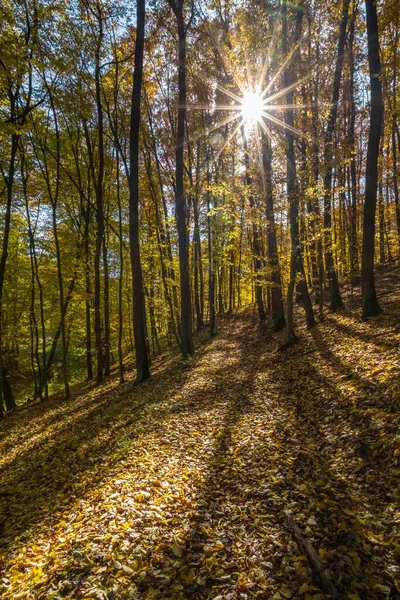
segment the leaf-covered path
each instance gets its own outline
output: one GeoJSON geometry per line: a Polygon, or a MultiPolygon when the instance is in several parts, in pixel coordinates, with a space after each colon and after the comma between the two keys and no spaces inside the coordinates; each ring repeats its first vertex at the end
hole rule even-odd
{"type": "Polygon", "coordinates": [[[202,346],[189,369],[173,356],[158,361],[154,377],[132,393],[129,383],[119,387],[115,378],[102,388],[86,387],[67,404],[55,398],[45,405],[27,407],[1,422],[1,556],[0,593],[4,599],[96,598],[103,599],[134,598],[205,599],[287,598],[324,599],[315,575],[285,525],[284,512],[289,510],[313,545],[341,596],[353,600],[399,598],[400,562],[400,353],[399,299],[394,292],[399,270],[394,268],[380,278],[390,292],[381,297],[386,314],[362,324],[356,309],[346,308],[307,333],[298,327],[300,343],[284,352],[275,352],[283,338],[271,335],[265,325],[260,326],[250,310],[220,320],[218,337],[202,346]]]}

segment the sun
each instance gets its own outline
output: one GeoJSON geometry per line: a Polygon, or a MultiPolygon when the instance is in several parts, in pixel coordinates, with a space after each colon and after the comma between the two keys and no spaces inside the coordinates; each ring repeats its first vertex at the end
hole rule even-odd
{"type": "Polygon", "coordinates": [[[263,116],[264,108],[264,102],[262,97],[259,93],[255,91],[249,90],[243,96],[241,100],[241,115],[243,119],[247,124],[251,125],[261,121],[263,116]]]}

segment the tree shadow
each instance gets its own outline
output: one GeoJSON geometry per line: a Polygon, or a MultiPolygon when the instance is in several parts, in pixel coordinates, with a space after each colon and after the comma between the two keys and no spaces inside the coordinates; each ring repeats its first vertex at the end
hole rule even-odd
{"type": "Polygon", "coordinates": [[[295,455],[291,469],[293,476],[283,484],[287,502],[292,504],[294,516],[299,520],[303,531],[308,531],[341,593],[358,592],[361,597],[370,600],[380,597],[379,589],[375,589],[377,574],[390,591],[388,598],[400,598],[400,592],[394,584],[394,579],[385,569],[385,565],[394,563],[390,534],[395,524],[393,511],[398,502],[398,478],[399,460],[394,451],[398,443],[399,401],[389,397],[398,381],[396,375],[384,382],[376,382],[351,370],[331,349],[325,336],[316,328],[310,332],[316,351],[305,353],[296,361],[296,349],[289,360],[279,360],[271,367],[277,392],[287,413],[287,421],[280,436],[281,453],[295,455]],[[345,385],[350,380],[356,382],[357,392],[352,397],[345,385]],[[293,385],[295,381],[304,383],[302,389],[293,385]]]}
{"type": "Polygon", "coordinates": [[[146,429],[146,436],[159,427],[161,421],[178,410],[179,402],[174,400],[174,396],[187,382],[191,371],[173,362],[170,366],[159,371],[136,391],[132,391],[131,382],[120,386],[115,382],[109,382],[103,387],[93,387],[83,399],[78,397],[60,406],[55,402],[41,405],[36,409],[36,428],[31,427],[28,412],[12,417],[26,432],[22,437],[22,442],[11,452],[15,440],[12,433],[5,433],[3,440],[4,464],[1,469],[2,485],[0,492],[0,520],[2,532],[0,546],[7,547],[16,536],[20,536],[35,524],[55,515],[98,486],[109,471],[116,468],[121,457],[118,453],[119,440],[116,432],[134,425],[139,431],[130,435],[131,441],[140,435],[139,424],[153,415],[153,422],[146,429]],[[44,416],[45,426],[40,432],[40,412],[44,416]]]}
{"type": "MultiPolygon", "coordinates": [[[[174,498],[174,509],[178,516],[163,524],[143,552],[143,568],[131,574],[131,585],[141,597],[149,593],[172,599],[204,599],[226,594],[233,599],[243,597],[271,597],[280,585],[287,585],[290,572],[289,591],[294,595],[313,575],[299,560],[295,544],[284,534],[283,509],[290,509],[322,555],[341,593],[358,590],[362,599],[373,600],[383,597],[370,583],[378,575],[392,587],[384,568],[390,547],[377,544],[371,539],[387,541],[392,508],[397,498],[398,459],[389,443],[379,446],[382,430],[389,439],[395,432],[395,424],[381,420],[386,406],[370,401],[371,390],[384,397],[393,387],[393,379],[377,385],[345,365],[316,327],[302,339],[306,346],[300,344],[281,354],[273,353],[277,338],[266,337],[256,320],[227,320],[223,335],[204,348],[192,370],[166,369],[131,396],[128,387],[102,391],[75,420],[52,432],[50,423],[45,448],[39,440],[5,467],[7,496],[2,498],[2,510],[8,521],[3,543],[11,548],[15,535],[27,534],[40,519],[54,524],[59,511],[76,510],[77,501],[86,497],[109,478],[117,480],[123,476],[127,459],[118,431],[124,431],[124,441],[146,452],[147,440],[156,435],[165,451],[158,464],[158,468],[172,456],[180,472],[194,478],[185,498],[174,498]],[[359,394],[353,399],[341,383],[354,379],[359,385],[359,394]],[[189,426],[194,420],[204,435],[192,434],[189,426]],[[189,415],[192,421],[179,424],[179,415],[189,415]],[[169,424],[174,423],[173,436],[167,436],[169,424]],[[191,385],[192,373],[196,372],[195,385],[191,385]],[[336,375],[327,374],[328,365],[336,375]]],[[[86,567],[75,567],[72,555],[58,576],[73,581],[72,597],[79,598],[84,592],[82,587],[91,570],[86,567]]],[[[103,585],[112,587],[112,567],[107,563],[103,585]]],[[[153,517],[143,516],[140,526],[155,529],[153,517]]],[[[141,488],[140,472],[132,484],[132,495],[141,488]]],[[[144,501],[144,515],[154,502],[144,501]]],[[[121,507],[122,516],[130,511],[121,507]]]]}

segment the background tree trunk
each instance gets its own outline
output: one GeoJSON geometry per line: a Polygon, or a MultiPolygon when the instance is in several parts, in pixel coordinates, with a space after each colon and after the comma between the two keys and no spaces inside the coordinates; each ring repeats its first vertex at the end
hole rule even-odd
{"type": "Polygon", "coordinates": [[[130,248],[133,288],[133,313],[136,366],[136,377],[135,384],[139,384],[150,377],[150,372],[148,352],[146,340],[145,305],[142,270],[140,254],[139,225],[139,142],[141,107],[141,98],[143,71],[144,38],[145,30],[145,0],[137,0],[137,27],[135,53],[135,61],[134,80],[132,94],[130,141],[130,164],[129,187],[130,194],[129,213],[130,248]]]}
{"type": "Polygon", "coordinates": [[[362,261],[362,319],[382,313],[377,299],[375,286],[374,269],[375,223],[378,177],[378,162],[383,113],[382,90],[380,77],[381,73],[381,67],[379,51],[378,26],[376,5],[374,0],[366,0],[366,10],[368,45],[368,56],[370,76],[371,94],[370,126],[367,156],[363,232],[362,261]]]}

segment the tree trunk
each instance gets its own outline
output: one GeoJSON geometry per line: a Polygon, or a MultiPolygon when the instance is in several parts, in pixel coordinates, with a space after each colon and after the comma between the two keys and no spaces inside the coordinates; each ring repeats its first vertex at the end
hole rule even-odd
{"type": "Polygon", "coordinates": [[[343,64],[345,40],[349,9],[349,0],[343,0],[343,6],[340,27],[337,55],[334,77],[333,89],[331,105],[325,137],[324,154],[325,171],[324,184],[324,218],[325,240],[325,259],[330,289],[330,307],[333,311],[343,306],[337,275],[334,264],[332,252],[331,228],[332,198],[332,177],[333,145],[333,135],[337,119],[338,105],[343,64]]]}
{"type": "Polygon", "coordinates": [[[145,303],[143,284],[143,280],[140,253],[139,226],[139,142],[141,107],[141,98],[143,71],[144,38],[145,30],[145,0],[137,0],[137,27],[135,53],[134,80],[132,91],[131,123],[130,134],[130,164],[129,187],[130,194],[129,213],[130,249],[132,271],[133,291],[133,312],[136,370],[135,386],[139,384],[150,377],[149,358],[146,340],[145,303]]]}
{"type": "Polygon", "coordinates": [[[124,382],[124,376],[123,353],[122,349],[123,329],[123,287],[124,265],[123,240],[122,219],[122,210],[120,192],[120,178],[119,155],[118,147],[116,150],[117,156],[116,155],[117,183],[117,199],[119,223],[119,258],[120,266],[119,273],[118,296],[118,354],[119,376],[119,380],[121,384],[124,382]]]}
{"type": "Polygon", "coordinates": [[[0,417],[4,411],[3,398],[7,409],[8,410],[15,408],[15,404],[12,394],[9,394],[9,383],[7,379],[5,366],[3,360],[3,296],[6,266],[8,255],[8,249],[11,218],[11,212],[13,188],[15,172],[15,164],[19,138],[18,134],[12,134],[11,139],[11,151],[9,165],[8,174],[5,180],[7,191],[7,198],[2,249],[0,261],[0,384],[0,417]]]}
{"type": "MultiPolygon", "coordinates": [[[[289,215],[291,247],[290,276],[287,301],[287,344],[295,343],[296,337],[294,332],[293,315],[293,295],[295,287],[296,273],[300,273],[302,279],[300,283],[306,314],[307,327],[311,328],[315,323],[314,315],[311,301],[305,279],[303,262],[299,234],[298,196],[299,192],[297,179],[293,129],[294,129],[294,110],[288,110],[286,114],[286,123],[288,127],[286,133],[287,147],[286,151],[287,169],[287,192],[289,207],[289,215]]],[[[284,4],[282,11],[283,17],[282,36],[284,57],[287,53],[287,8],[284,4]]],[[[289,89],[293,83],[293,72],[294,64],[286,67],[284,71],[284,87],[289,89]]],[[[296,16],[296,26],[294,43],[297,43],[300,38],[302,23],[303,13],[301,9],[296,16]]],[[[294,91],[290,88],[285,98],[287,103],[291,107],[294,103],[294,91]]]]}
{"type": "Polygon", "coordinates": [[[186,27],[184,23],[183,6],[183,0],[168,0],[177,20],[179,46],[178,65],[178,86],[179,90],[178,109],[178,120],[175,153],[176,162],[175,167],[176,188],[175,193],[175,203],[179,245],[180,286],[181,296],[181,350],[184,358],[194,354],[194,349],[192,333],[192,319],[190,283],[187,226],[187,205],[184,187],[184,133],[186,113],[186,27]]]}
{"type": "Polygon", "coordinates": [[[89,204],[84,212],[85,225],[84,234],[85,258],[85,292],[86,296],[85,305],[86,340],[86,357],[87,379],[89,380],[93,379],[92,356],[91,322],[91,289],[90,266],[90,245],[89,241],[90,209],[89,204]]]}
{"type": "Polygon", "coordinates": [[[255,287],[255,297],[257,305],[259,318],[261,320],[265,320],[266,316],[263,298],[263,293],[261,277],[262,260],[261,257],[261,234],[259,226],[255,221],[256,217],[254,213],[255,205],[254,197],[251,190],[252,184],[252,179],[250,173],[250,162],[244,128],[242,124],[241,132],[243,143],[245,163],[245,175],[246,185],[248,189],[248,198],[252,214],[252,248],[254,269],[255,287]]]}
{"type": "Polygon", "coordinates": [[[272,321],[274,331],[276,332],[284,328],[286,324],[284,313],[280,270],[274,213],[272,183],[272,169],[271,164],[272,160],[271,155],[272,149],[269,141],[265,134],[263,134],[262,141],[262,153],[263,165],[265,176],[265,196],[267,224],[267,234],[268,254],[271,271],[271,282],[272,286],[271,297],[272,321]]]}
{"type": "Polygon", "coordinates": [[[21,174],[25,199],[25,206],[27,218],[28,230],[28,234],[32,266],[32,270],[35,275],[35,279],[39,293],[39,303],[40,321],[42,342],[41,355],[41,361],[38,355],[37,360],[38,372],[37,385],[35,388],[35,395],[44,400],[48,400],[48,389],[46,365],[46,355],[47,351],[46,344],[46,332],[44,312],[44,308],[43,287],[39,275],[39,270],[34,235],[31,222],[27,185],[27,176],[24,169],[24,159],[21,157],[21,174]]]}
{"type": "Polygon", "coordinates": [[[374,0],[366,0],[366,10],[368,45],[368,56],[370,76],[371,94],[370,126],[367,156],[363,232],[362,259],[362,318],[378,315],[383,311],[378,303],[375,286],[374,271],[375,222],[378,176],[378,162],[383,112],[382,91],[380,78],[381,72],[379,49],[377,10],[374,0]]]}
{"type": "Polygon", "coordinates": [[[355,71],[354,60],[354,45],[355,25],[356,11],[353,9],[350,32],[349,46],[350,86],[349,92],[350,96],[350,120],[349,131],[351,158],[350,168],[351,188],[351,209],[350,240],[350,274],[352,286],[359,284],[359,267],[358,252],[357,229],[357,186],[356,163],[355,128],[356,107],[355,106],[354,75],[355,71]]]}
{"type": "Polygon", "coordinates": [[[101,309],[101,275],[100,270],[101,258],[104,236],[104,218],[103,195],[104,163],[104,142],[103,119],[103,111],[101,97],[101,81],[100,50],[103,37],[102,18],[99,10],[99,41],[95,59],[96,64],[95,73],[96,101],[99,151],[97,179],[93,168],[93,175],[95,184],[96,202],[96,217],[97,225],[94,262],[94,300],[95,330],[95,339],[97,360],[96,375],[96,380],[98,384],[103,381],[104,373],[104,352],[103,345],[101,309]]]}

